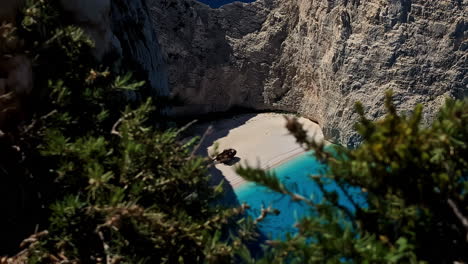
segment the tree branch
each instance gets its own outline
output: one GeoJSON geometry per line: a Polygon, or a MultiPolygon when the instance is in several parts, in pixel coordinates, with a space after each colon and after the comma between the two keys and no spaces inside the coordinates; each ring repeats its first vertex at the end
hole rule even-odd
{"type": "Polygon", "coordinates": [[[468,241],[468,220],[460,211],[458,207],[452,199],[448,198],[448,200],[447,201],[452,210],[461,223],[465,228],[467,230],[467,234],[466,241],[468,241]]]}
{"type": "MultiPolygon", "coordinates": [[[[208,135],[212,133],[213,128],[214,127],[210,125],[205,131],[204,133],[200,139],[198,143],[193,149],[190,156],[192,158],[199,149],[201,146],[203,142],[208,135]]],[[[208,156],[209,158],[209,153],[208,156]]]]}

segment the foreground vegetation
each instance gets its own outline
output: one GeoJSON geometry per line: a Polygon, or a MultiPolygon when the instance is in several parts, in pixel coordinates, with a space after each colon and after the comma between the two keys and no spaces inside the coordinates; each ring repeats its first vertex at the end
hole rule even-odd
{"type": "Polygon", "coordinates": [[[468,100],[460,101],[448,100],[431,126],[421,127],[422,107],[418,106],[408,116],[399,114],[392,102],[392,94],[388,93],[385,101],[388,112],[384,119],[374,122],[366,119],[362,105],[357,104],[357,112],[362,116],[356,127],[364,142],[358,147],[350,150],[339,147],[332,150],[325,149],[323,144],[311,141],[301,126],[294,120],[289,120],[287,127],[305,149],[314,150],[317,158],[328,165],[327,176],[310,176],[316,182],[325,196],[320,204],[314,203],[306,197],[301,196],[288,189],[271,173],[251,168],[239,168],[238,173],[246,179],[265,186],[272,190],[290,197],[292,201],[308,204],[314,216],[302,219],[297,225],[299,234],[286,241],[269,241],[271,250],[268,256],[260,261],[248,260],[252,263],[454,263],[468,263],[468,100]],[[338,203],[338,192],[329,190],[325,187],[331,180],[338,184],[340,194],[352,202],[353,208],[347,208],[338,203]],[[350,192],[350,187],[359,187],[364,194],[358,198],[350,192]],[[364,205],[360,201],[363,195],[366,201],[364,205]]]}
{"type": "Polygon", "coordinates": [[[240,211],[236,209],[224,209],[212,204],[223,189],[209,186],[206,160],[192,154],[196,140],[181,144],[179,136],[182,129],[162,129],[166,125],[154,105],[155,98],[144,101],[127,101],[128,95],[144,89],[144,83],[132,81],[131,75],[112,71],[94,61],[92,54],[93,44],[81,30],[69,24],[55,1],[32,1],[15,27],[2,25],[2,41],[19,44],[12,48],[2,50],[2,54],[26,54],[33,60],[35,76],[34,88],[39,104],[33,105],[32,114],[22,122],[3,127],[0,142],[0,174],[5,184],[2,188],[7,194],[1,205],[9,203],[13,209],[0,220],[2,228],[0,254],[16,251],[21,240],[31,234],[21,245],[25,250],[16,257],[18,262],[46,263],[230,263],[234,258],[234,244],[241,249],[242,243],[237,239],[250,235],[236,228],[236,218],[240,211]],[[228,236],[231,231],[237,233],[236,242],[228,236]],[[16,192],[17,185],[25,192],[16,192]]]}
{"type": "Polygon", "coordinates": [[[245,220],[238,218],[247,206],[231,209],[216,206],[215,200],[222,194],[222,187],[210,187],[206,160],[193,155],[196,139],[182,144],[178,135],[183,129],[163,129],[166,124],[156,108],[157,98],[140,101],[128,101],[129,95],[145,88],[145,84],[132,80],[131,75],[98,64],[91,55],[93,44],[81,30],[67,23],[55,1],[30,2],[16,26],[6,25],[1,26],[0,42],[12,45],[0,45],[2,55],[27,54],[35,66],[34,98],[40,103],[30,102],[30,113],[20,122],[13,122],[2,128],[0,135],[0,175],[2,179],[2,208],[9,208],[0,221],[0,254],[19,252],[14,259],[18,263],[230,263],[237,262],[246,263],[416,263],[424,261],[435,263],[451,263],[468,260],[467,182],[468,102],[449,100],[431,126],[421,127],[422,108],[418,106],[410,116],[398,115],[389,94],[386,103],[389,113],[383,120],[375,122],[365,119],[362,107],[357,108],[362,118],[356,128],[363,138],[363,144],[353,150],[338,148],[331,154],[321,144],[308,140],[304,130],[293,120],[289,120],[287,127],[304,148],[315,151],[317,158],[329,166],[327,177],[310,177],[320,185],[325,198],[320,205],[289,190],[270,173],[252,168],[239,168],[238,172],[246,178],[292,198],[294,202],[307,203],[318,216],[302,219],[297,225],[299,233],[285,241],[266,241],[264,257],[256,258],[246,249],[245,242],[255,238],[251,226],[242,224],[245,220]],[[329,180],[336,181],[345,195],[355,204],[351,211],[337,203],[337,195],[324,187],[329,180]],[[347,191],[349,186],[359,187],[365,193],[366,205],[359,205],[347,191]]]}

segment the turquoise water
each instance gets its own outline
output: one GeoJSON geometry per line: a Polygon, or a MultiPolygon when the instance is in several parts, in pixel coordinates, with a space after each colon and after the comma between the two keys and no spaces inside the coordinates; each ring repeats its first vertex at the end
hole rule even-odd
{"type": "MultiPolygon", "coordinates": [[[[269,215],[259,226],[261,232],[268,237],[276,239],[281,239],[285,238],[286,233],[295,233],[298,231],[293,227],[297,220],[312,213],[309,207],[302,203],[292,202],[289,198],[271,191],[263,187],[249,183],[235,190],[239,202],[247,202],[251,207],[248,213],[255,218],[259,215],[263,204],[264,208],[270,206],[281,211],[278,216],[269,215]]],[[[310,175],[324,175],[326,167],[318,162],[311,153],[306,153],[274,169],[273,170],[279,179],[290,189],[318,203],[322,200],[322,194],[317,185],[310,177],[310,175]]],[[[339,197],[339,203],[354,211],[355,209],[351,203],[337,188],[336,184],[332,182],[326,186],[326,190],[336,190],[339,197]]],[[[358,188],[353,188],[349,190],[354,200],[361,204],[365,203],[363,196],[358,188]]]]}

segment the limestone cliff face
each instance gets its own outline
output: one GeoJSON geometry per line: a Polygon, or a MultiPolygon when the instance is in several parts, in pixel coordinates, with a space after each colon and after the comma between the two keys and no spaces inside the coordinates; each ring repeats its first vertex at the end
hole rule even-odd
{"type": "MultiPolygon", "coordinates": [[[[160,50],[155,31],[150,18],[145,0],[60,0],[59,2],[65,14],[78,26],[84,29],[95,42],[94,54],[98,59],[111,61],[115,70],[123,73],[129,71],[135,72],[138,79],[147,81],[147,88],[142,95],[170,95],[167,83],[167,69],[160,50]]],[[[1,95],[13,92],[8,97],[10,101],[18,101],[13,99],[16,95],[27,96],[32,90],[33,74],[30,60],[19,47],[15,47],[14,43],[5,43],[0,38],[0,110],[7,108],[6,98],[1,95]]],[[[7,23],[14,23],[18,13],[24,4],[25,0],[1,0],[0,5],[0,25],[7,23]]],[[[0,111],[0,126],[2,122],[4,111],[0,111]]],[[[1,33],[10,27],[2,27],[1,33]]],[[[139,96],[136,94],[128,94],[132,97],[139,96]]]]}
{"type": "MultiPolygon", "coordinates": [[[[121,71],[134,70],[138,77],[148,81],[147,94],[169,95],[169,90],[186,101],[187,106],[174,109],[176,114],[224,111],[236,105],[258,109],[275,109],[297,112],[320,123],[328,137],[350,145],[357,142],[352,127],[356,119],[353,109],[354,102],[362,100],[371,118],[378,118],[383,115],[383,101],[384,91],[391,88],[396,92],[396,102],[400,109],[409,111],[417,102],[426,105],[426,118],[430,119],[447,96],[460,97],[468,95],[468,79],[466,75],[468,66],[468,0],[269,0],[259,0],[250,4],[233,3],[216,10],[192,0],[61,0],[62,5],[78,25],[84,28],[96,41],[96,58],[112,58],[115,68],[121,71]]],[[[12,21],[23,0],[4,0],[0,5],[0,21],[12,21]]],[[[9,67],[11,73],[1,75],[0,82],[0,93],[16,89],[10,85],[17,69],[9,67]]]]}
{"type": "Polygon", "coordinates": [[[112,31],[114,35],[112,46],[118,55],[122,59],[120,67],[134,71],[138,77],[147,81],[149,89],[146,91],[146,95],[151,95],[168,96],[169,94],[167,66],[160,51],[158,40],[155,30],[151,20],[145,0],[111,0],[111,11],[112,31]]]}
{"type": "Polygon", "coordinates": [[[65,11],[69,13],[78,26],[82,27],[94,40],[96,44],[95,53],[96,57],[100,59],[107,57],[113,62],[114,70],[123,72],[128,71],[136,72],[137,78],[147,81],[148,89],[144,92],[148,95],[161,95],[165,96],[169,94],[167,83],[167,70],[161,53],[159,47],[156,34],[149,15],[147,6],[145,0],[82,0],[78,1],[72,0],[61,0],[61,4],[65,11]]]}
{"type": "Polygon", "coordinates": [[[169,65],[169,82],[173,93],[185,99],[190,106],[175,110],[180,113],[221,111],[237,105],[259,109],[278,109],[296,112],[319,122],[328,137],[353,146],[357,141],[352,127],[357,118],[353,110],[354,103],[359,100],[365,105],[369,116],[376,119],[383,115],[383,99],[385,90],[394,89],[396,103],[401,110],[409,110],[418,102],[426,106],[426,119],[431,119],[446,97],[462,97],[468,95],[468,17],[468,0],[365,0],[259,0],[250,4],[233,3],[216,10],[191,0],[147,0],[163,52],[169,65]]]}

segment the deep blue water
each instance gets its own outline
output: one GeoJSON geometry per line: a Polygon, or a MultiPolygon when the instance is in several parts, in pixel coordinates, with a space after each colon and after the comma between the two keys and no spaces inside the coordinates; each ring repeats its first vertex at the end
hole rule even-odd
{"type": "MultiPolygon", "coordinates": [[[[309,207],[301,203],[292,202],[288,197],[275,193],[264,188],[251,183],[249,183],[235,190],[239,202],[247,202],[251,207],[248,213],[255,218],[259,215],[262,205],[266,207],[270,206],[281,211],[278,216],[269,215],[264,222],[260,223],[259,227],[261,232],[265,235],[271,238],[279,238],[284,239],[287,232],[293,234],[298,231],[293,227],[297,220],[313,213],[309,207]]],[[[306,153],[278,167],[273,170],[279,179],[291,190],[311,199],[315,202],[320,202],[322,199],[322,194],[317,185],[310,177],[310,175],[324,175],[326,167],[318,162],[311,153],[306,153]]],[[[326,190],[336,190],[339,196],[339,203],[354,211],[355,209],[347,198],[337,190],[337,185],[332,182],[326,186],[326,190]]],[[[353,188],[349,190],[353,198],[359,204],[365,206],[365,202],[363,196],[358,188],[353,188]]]]}
{"type": "MultiPolygon", "coordinates": [[[[206,4],[210,6],[210,7],[217,8],[223,5],[234,2],[233,0],[198,0],[201,2],[206,4]]],[[[236,1],[249,3],[251,2],[253,2],[256,0],[238,0],[236,1]]]]}

